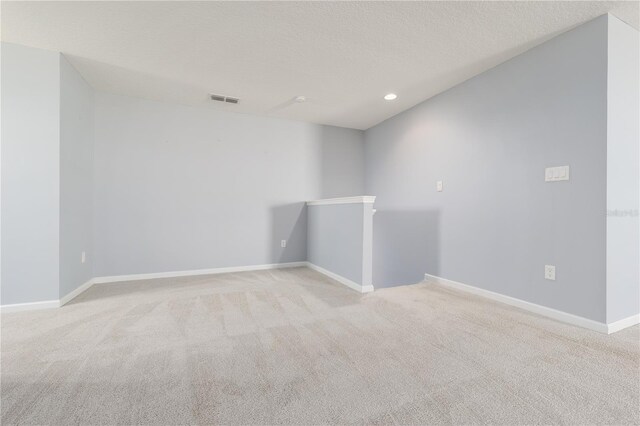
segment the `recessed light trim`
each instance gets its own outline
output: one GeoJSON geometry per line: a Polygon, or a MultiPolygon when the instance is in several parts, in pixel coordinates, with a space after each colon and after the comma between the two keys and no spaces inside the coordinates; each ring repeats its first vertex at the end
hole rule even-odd
{"type": "Polygon", "coordinates": [[[390,101],[395,100],[397,97],[398,96],[394,93],[390,93],[384,96],[384,98],[385,100],[390,101]]]}

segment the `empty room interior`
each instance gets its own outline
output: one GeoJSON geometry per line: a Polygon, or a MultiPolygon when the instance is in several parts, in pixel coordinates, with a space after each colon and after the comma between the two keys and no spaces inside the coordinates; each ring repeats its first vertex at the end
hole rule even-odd
{"type": "Polygon", "coordinates": [[[1,1],[0,408],[2,425],[147,425],[502,424],[640,425],[640,5],[638,1],[371,2],[117,1],[1,1]]]}

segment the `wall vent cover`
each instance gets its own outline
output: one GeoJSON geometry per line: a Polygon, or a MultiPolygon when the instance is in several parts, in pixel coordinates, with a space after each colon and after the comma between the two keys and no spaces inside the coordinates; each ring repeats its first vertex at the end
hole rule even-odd
{"type": "Polygon", "coordinates": [[[224,95],[214,94],[210,94],[210,99],[214,101],[223,102],[234,104],[238,104],[239,102],[239,98],[224,95]]]}

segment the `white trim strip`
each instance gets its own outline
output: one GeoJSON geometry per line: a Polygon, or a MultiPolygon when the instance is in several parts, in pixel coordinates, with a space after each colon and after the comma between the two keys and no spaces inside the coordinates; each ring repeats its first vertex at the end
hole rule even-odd
{"type": "Polygon", "coordinates": [[[45,309],[58,308],[63,306],[82,293],[89,289],[94,283],[92,278],[79,287],[69,293],[58,300],[54,300],[39,302],[4,305],[0,306],[0,310],[4,313],[45,309]]]}
{"type": "Polygon", "coordinates": [[[323,274],[356,291],[362,293],[366,293],[374,291],[373,285],[368,285],[362,286],[359,284],[344,277],[334,273],[316,265],[309,262],[306,262],[307,267],[318,272],[323,274]]]}
{"type": "Polygon", "coordinates": [[[61,298],[59,302],[60,302],[60,306],[63,306],[76,297],[90,288],[94,283],[93,279],[90,279],[82,285],[66,295],[61,298]]]}
{"type": "Polygon", "coordinates": [[[42,301],[38,302],[24,303],[4,305],[0,306],[0,311],[3,313],[15,312],[46,309],[57,308],[61,306],[59,300],[50,300],[48,301],[42,301]]]}
{"type": "Polygon", "coordinates": [[[578,316],[536,304],[476,287],[432,275],[425,273],[425,280],[437,283],[441,285],[463,291],[513,306],[559,321],[578,326],[606,334],[611,333],[608,328],[607,324],[578,316]]]}
{"type": "Polygon", "coordinates": [[[355,196],[353,197],[348,197],[325,199],[309,201],[308,200],[307,205],[311,206],[320,205],[348,204],[362,203],[367,204],[374,204],[376,197],[374,196],[355,196]]]}
{"type": "Polygon", "coordinates": [[[151,279],[179,277],[217,274],[275,269],[299,267],[307,266],[305,261],[273,264],[253,265],[234,267],[226,267],[207,269],[176,271],[157,273],[151,273],[113,276],[101,277],[97,277],[92,280],[94,284],[101,284],[143,280],[151,279]]]}
{"type": "Polygon", "coordinates": [[[609,334],[614,333],[621,330],[635,325],[640,324],[640,314],[637,314],[614,322],[607,325],[608,331],[609,334]]]}
{"type": "Polygon", "coordinates": [[[129,281],[134,281],[158,278],[166,278],[227,273],[286,268],[301,267],[308,266],[306,261],[297,262],[259,265],[253,265],[237,267],[230,267],[198,270],[157,273],[126,275],[106,277],[98,277],[91,279],[59,300],[54,300],[38,302],[6,305],[0,306],[1,313],[54,308],[58,308],[64,305],[87,290],[95,284],[104,284],[129,281]]]}

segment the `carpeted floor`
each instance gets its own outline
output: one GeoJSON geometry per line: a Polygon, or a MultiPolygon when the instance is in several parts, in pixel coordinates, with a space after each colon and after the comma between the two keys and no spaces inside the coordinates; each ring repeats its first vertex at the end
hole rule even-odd
{"type": "Polygon", "coordinates": [[[96,285],[61,309],[2,314],[1,381],[2,424],[348,424],[640,424],[640,328],[636,326],[608,336],[555,322],[494,302],[427,283],[381,290],[362,296],[306,268],[96,285]]]}

